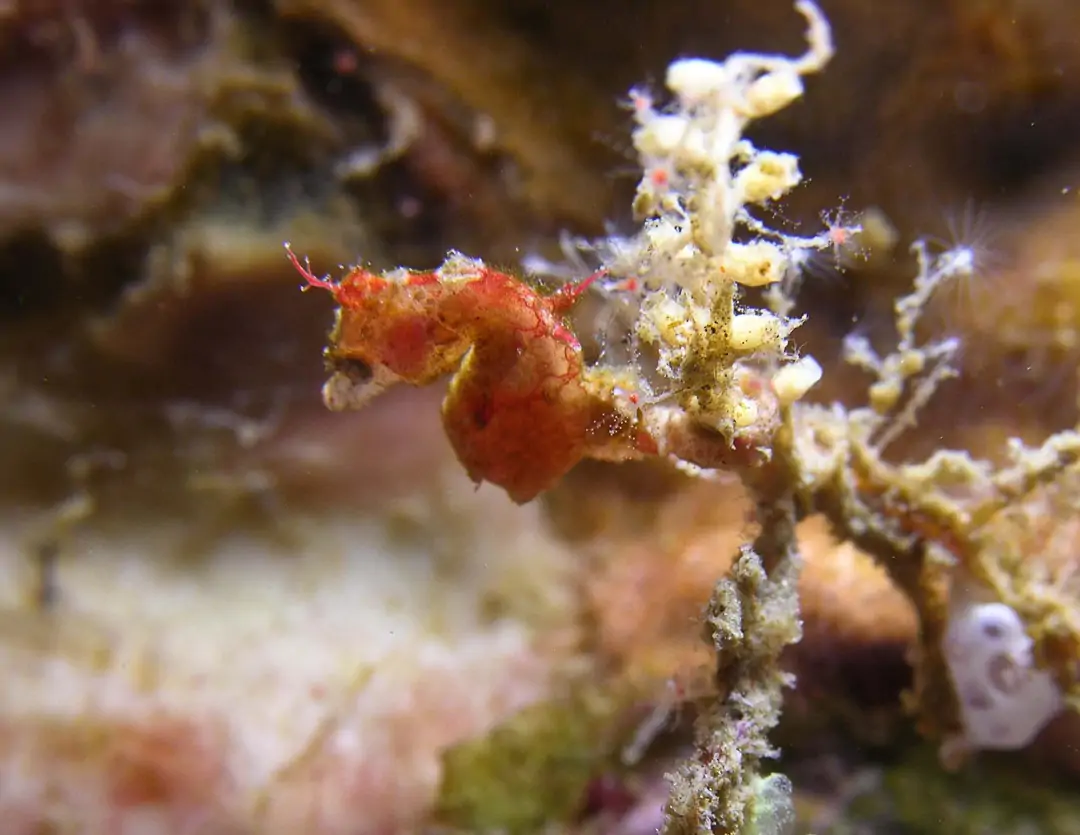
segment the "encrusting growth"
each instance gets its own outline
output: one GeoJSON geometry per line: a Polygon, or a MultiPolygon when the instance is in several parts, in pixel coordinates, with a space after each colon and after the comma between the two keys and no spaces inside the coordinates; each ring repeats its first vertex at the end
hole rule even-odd
{"type": "Polygon", "coordinates": [[[355,409],[394,384],[425,385],[450,374],[442,420],[458,457],[474,481],[495,484],[522,503],[552,486],[583,457],[615,461],[662,455],[692,473],[724,468],[737,474],[755,497],[760,534],[737,558],[730,577],[720,580],[707,612],[707,639],[716,649],[716,700],[700,712],[696,753],[673,777],[665,833],[784,832],[790,823],[785,779],[758,773],[790,679],[778,667],[782,648],[799,639],[796,522],[804,515],[822,512],[840,535],[877,557],[921,613],[921,643],[913,705],[925,733],[949,740],[949,750],[1022,746],[1063,704],[1080,702],[1080,631],[1072,573],[1040,574],[1025,557],[1036,547],[1048,565],[1076,532],[1060,526],[1080,509],[1080,435],[1071,431],[1052,436],[1038,450],[1012,445],[1009,465],[996,469],[961,452],[940,451],[920,464],[888,464],[882,451],[915,424],[920,410],[951,373],[956,340],[919,341],[918,320],[935,290],[970,273],[975,262],[959,247],[933,256],[922,242],[915,245],[918,273],[913,291],[896,302],[897,348],[881,357],[862,339],[847,340],[847,359],[871,374],[868,407],[847,410],[802,402],[823,372],[814,359],[792,351],[794,297],[810,255],[848,244],[860,228],[832,222],[818,235],[804,238],[771,228],[756,212],[786,196],[801,180],[797,156],[757,148],[742,136],[748,125],[793,103],[803,93],[803,77],[823,69],[834,53],[829,25],[815,3],[799,0],[809,49],[800,57],[738,52],[721,62],[689,58],[672,63],[665,78],[671,99],[658,103],[648,91],[633,91],[634,143],[643,171],[633,205],[641,228],[629,237],[612,236],[588,245],[601,261],[597,272],[548,294],[515,276],[454,252],[433,272],[397,270],[379,275],[355,266],[339,282],[317,277],[288,250],[308,285],[330,291],[339,307],[325,355],[331,375],[323,394],[331,410],[355,409]],[[565,317],[580,295],[595,292],[633,310],[628,363],[589,365],[565,317]],[[965,655],[995,668],[957,667],[956,645],[986,639],[965,655]],[[747,305],[744,288],[763,288],[764,308],[747,305]],[[980,704],[997,712],[977,717],[980,704]],[[991,696],[977,688],[1000,684],[991,696]]]}

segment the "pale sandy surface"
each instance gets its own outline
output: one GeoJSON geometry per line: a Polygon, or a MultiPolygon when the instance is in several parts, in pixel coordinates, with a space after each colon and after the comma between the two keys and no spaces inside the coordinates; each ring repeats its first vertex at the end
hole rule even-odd
{"type": "MultiPolygon", "coordinates": [[[[189,531],[190,519],[132,525],[123,533],[87,529],[77,534],[57,567],[59,601],[51,613],[35,614],[25,604],[27,561],[20,537],[27,520],[19,515],[0,522],[0,670],[0,831],[7,835],[47,831],[66,833],[386,833],[421,820],[438,788],[441,751],[449,744],[482,733],[507,714],[544,696],[565,643],[556,636],[575,619],[567,551],[553,542],[536,507],[516,508],[497,489],[474,490],[439,441],[408,440],[423,478],[410,494],[355,502],[338,501],[289,523],[293,548],[241,530],[219,539],[207,553],[189,562],[166,556],[189,531]]],[[[359,495],[372,492],[362,464],[355,464],[359,495]]],[[[392,434],[364,435],[369,451],[392,434]]]]}

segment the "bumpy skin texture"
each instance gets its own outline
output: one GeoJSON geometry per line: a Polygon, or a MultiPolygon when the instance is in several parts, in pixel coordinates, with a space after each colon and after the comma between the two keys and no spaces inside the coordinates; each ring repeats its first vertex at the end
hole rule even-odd
{"type": "Polygon", "coordinates": [[[446,374],[453,374],[442,410],[444,427],[458,457],[475,482],[487,481],[502,487],[515,501],[526,502],[550,487],[589,451],[592,428],[610,422],[611,408],[592,394],[583,379],[585,370],[580,344],[561,319],[592,278],[545,296],[509,275],[455,255],[436,272],[398,272],[379,276],[357,266],[336,284],[314,276],[289,253],[309,285],[329,290],[339,305],[338,319],[326,355],[331,368],[361,364],[383,385],[391,381],[423,386],[446,374]]]}
{"type": "Polygon", "coordinates": [[[545,297],[500,273],[485,269],[478,280],[469,282],[445,304],[450,318],[472,340],[472,347],[451,384],[443,409],[444,424],[453,446],[471,477],[503,485],[515,500],[527,501],[566,473],[585,454],[587,431],[591,421],[591,399],[582,383],[583,363],[580,345],[558,319],[561,296],[545,297]]]}

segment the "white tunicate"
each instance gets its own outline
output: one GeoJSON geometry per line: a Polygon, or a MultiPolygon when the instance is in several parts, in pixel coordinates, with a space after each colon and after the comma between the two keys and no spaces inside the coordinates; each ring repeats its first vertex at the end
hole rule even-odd
{"type": "Polygon", "coordinates": [[[943,651],[955,688],[967,741],[973,748],[1011,750],[1025,747],[1052,718],[1062,710],[1064,703],[1060,689],[1050,674],[1036,667],[1032,655],[1032,642],[1016,612],[1003,602],[954,604],[943,644],[943,651]]]}

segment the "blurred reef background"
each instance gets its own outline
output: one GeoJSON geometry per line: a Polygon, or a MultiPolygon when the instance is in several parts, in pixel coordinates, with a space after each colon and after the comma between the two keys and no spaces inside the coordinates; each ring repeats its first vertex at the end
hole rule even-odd
{"type": "MultiPolygon", "coordinates": [[[[701,609],[751,528],[748,499],[734,482],[695,480],[657,464],[581,465],[544,498],[520,507],[490,485],[474,490],[441,434],[438,390],[396,390],[361,413],[332,415],[319,397],[332,303],[324,294],[304,294],[281,246],[287,240],[322,273],[346,263],[433,268],[453,248],[514,269],[533,257],[561,259],[560,238],[626,227],[636,178],[625,95],[636,83],[658,85],[672,57],[801,50],[801,23],[786,0],[5,0],[0,14],[0,835],[156,833],[363,835],[432,832],[652,834],[659,825],[667,772],[688,750],[695,700],[706,696],[710,651],[701,640],[701,609]]],[[[988,270],[935,302],[934,325],[963,340],[960,371],[891,454],[922,456],[947,445],[999,457],[1009,436],[1032,443],[1077,421],[1080,297],[1080,4],[1074,0],[821,0],[834,28],[838,56],[796,105],[763,125],[753,139],[798,154],[808,179],[784,206],[784,219],[814,229],[837,206],[875,220],[877,246],[843,270],[823,261],[799,299],[810,320],[797,334],[827,369],[814,400],[861,398],[866,381],[840,363],[841,338],[852,331],[889,341],[893,300],[910,285],[914,236],[978,246],[988,270]]],[[[952,770],[904,711],[918,620],[910,603],[871,560],[812,518],[802,523],[804,636],[786,660],[798,677],[777,736],[796,794],[799,833],[1080,833],[1080,719],[1066,711],[1025,750],[982,755],[952,770]]],[[[603,312],[583,303],[577,320],[589,351],[603,352],[603,312]]]]}

